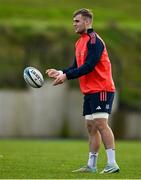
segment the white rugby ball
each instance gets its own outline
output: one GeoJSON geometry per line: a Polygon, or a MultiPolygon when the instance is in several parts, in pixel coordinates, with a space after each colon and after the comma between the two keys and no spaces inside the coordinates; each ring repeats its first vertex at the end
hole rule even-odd
{"type": "Polygon", "coordinates": [[[23,75],[24,79],[28,85],[29,85],[34,88],[39,88],[43,86],[44,80],[43,76],[39,70],[33,67],[28,67],[24,69],[23,75]]]}

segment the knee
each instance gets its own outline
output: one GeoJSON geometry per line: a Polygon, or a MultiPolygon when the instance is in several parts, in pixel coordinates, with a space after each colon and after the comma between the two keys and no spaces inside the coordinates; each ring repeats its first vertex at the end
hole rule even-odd
{"type": "Polygon", "coordinates": [[[100,120],[96,120],[95,122],[97,129],[101,132],[105,130],[105,128],[106,130],[108,126],[106,120],[104,119],[100,120]]]}
{"type": "Polygon", "coordinates": [[[91,123],[87,123],[87,129],[89,134],[91,134],[92,130],[92,124],[91,123]]]}
{"type": "Polygon", "coordinates": [[[92,136],[96,134],[97,133],[97,129],[94,122],[87,122],[87,127],[89,135],[92,136]]]}

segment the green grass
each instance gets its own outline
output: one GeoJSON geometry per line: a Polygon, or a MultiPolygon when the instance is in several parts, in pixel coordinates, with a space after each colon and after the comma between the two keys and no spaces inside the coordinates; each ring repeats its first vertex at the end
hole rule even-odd
{"type": "MultiPolygon", "coordinates": [[[[59,179],[97,179],[130,179],[141,178],[141,165],[140,161],[141,157],[141,143],[133,141],[120,141],[116,142],[117,151],[117,160],[122,172],[118,174],[108,174],[104,175],[85,173],[87,174],[77,173],[72,173],[71,171],[83,165],[87,162],[88,148],[88,142],[84,140],[0,140],[0,179],[7,179],[11,178],[16,179],[34,179],[32,178],[39,179],[54,179],[52,178],[59,179]]],[[[100,150],[98,163],[99,171],[102,170],[106,162],[106,157],[103,146],[102,146],[100,150]]]]}

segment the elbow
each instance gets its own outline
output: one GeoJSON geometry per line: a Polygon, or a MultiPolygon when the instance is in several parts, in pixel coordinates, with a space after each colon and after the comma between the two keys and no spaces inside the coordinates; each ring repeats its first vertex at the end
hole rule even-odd
{"type": "Polygon", "coordinates": [[[87,74],[93,71],[94,68],[92,66],[88,66],[87,69],[86,74],[87,74]]]}

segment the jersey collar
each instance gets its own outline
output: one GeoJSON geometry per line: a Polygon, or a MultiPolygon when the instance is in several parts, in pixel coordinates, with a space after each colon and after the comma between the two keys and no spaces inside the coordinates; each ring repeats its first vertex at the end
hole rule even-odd
{"type": "Polygon", "coordinates": [[[93,28],[89,28],[88,30],[87,28],[87,34],[89,34],[95,31],[94,30],[93,28]]]}

